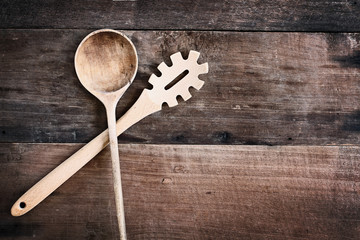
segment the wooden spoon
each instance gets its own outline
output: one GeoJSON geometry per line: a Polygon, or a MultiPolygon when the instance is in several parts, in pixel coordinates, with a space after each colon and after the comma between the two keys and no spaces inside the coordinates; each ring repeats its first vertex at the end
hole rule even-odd
{"type": "Polygon", "coordinates": [[[116,106],[119,100],[133,80],[137,71],[138,62],[136,50],[132,42],[124,35],[118,31],[107,29],[103,29],[91,33],[85,37],[78,47],[75,56],[75,68],[78,77],[83,86],[103,103],[106,109],[109,133],[110,146],[112,163],[113,177],[117,215],[121,239],[126,239],[126,233],[124,211],[121,177],[117,137],[116,130],[116,106]]]}

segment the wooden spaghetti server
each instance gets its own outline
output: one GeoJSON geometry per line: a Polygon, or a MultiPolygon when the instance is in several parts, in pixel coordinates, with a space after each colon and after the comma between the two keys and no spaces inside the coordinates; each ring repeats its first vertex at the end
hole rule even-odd
{"type": "MultiPolygon", "coordinates": [[[[192,87],[198,90],[203,86],[204,82],[197,77],[208,72],[208,63],[200,64],[197,63],[200,53],[195,51],[190,51],[187,59],[183,58],[180,51],[170,56],[172,62],[172,66],[167,66],[163,61],[158,67],[162,76],[150,75],[149,82],[153,85],[153,89],[144,89],[137,101],[133,105],[116,123],[116,134],[118,136],[130,127],[145,117],[151,114],[161,110],[163,103],[167,103],[169,107],[173,107],[178,104],[177,97],[181,96],[185,101],[192,97],[188,89],[192,87]],[[179,76],[183,77],[174,84],[174,80],[179,76]]],[[[11,209],[12,216],[20,216],[26,213],[35,207],[79,170],[109,144],[109,139],[108,130],[105,130],[99,135],[71,156],[32,187],[15,202],[11,209]]]]}

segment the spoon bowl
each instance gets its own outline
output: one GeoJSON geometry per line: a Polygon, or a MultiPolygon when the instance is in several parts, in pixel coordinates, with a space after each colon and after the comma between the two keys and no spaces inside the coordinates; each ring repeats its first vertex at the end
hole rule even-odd
{"type": "Polygon", "coordinates": [[[75,67],[77,75],[80,81],[85,88],[99,99],[105,105],[108,124],[108,130],[111,154],[116,210],[120,235],[121,240],[126,240],[126,234],[124,210],[122,187],[117,136],[116,131],[116,105],[121,97],[132,82],[137,71],[138,61],[136,50],[130,39],[120,32],[109,29],[102,29],[91,33],[83,39],[78,48],[75,55],[75,67]]]}
{"type": "Polygon", "coordinates": [[[122,89],[133,81],[134,78],[137,71],[138,63],[136,50],[130,39],[120,32],[109,29],[102,29],[91,33],[83,39],[78,48],[75,55],[75,67],[77,75],[83,86],[91,93],[96,96],[106,93],[113,93],[122,89]]]}

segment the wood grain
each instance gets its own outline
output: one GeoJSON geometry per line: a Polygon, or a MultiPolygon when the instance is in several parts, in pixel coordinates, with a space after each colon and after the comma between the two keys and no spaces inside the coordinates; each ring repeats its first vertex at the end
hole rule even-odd
{"type": "MultiPolygon", "coordinates": [[[[125,94],[117,109],[117,116],[121,116],[136,100],[145,86],[151,88],[148,79],[151,73],[160,74],[156,68],[161,61],[171,64],[169,56],[180,50],[186,57],[190,49],[201,52],[199,63],[209,62],[209,74],[199,76],[206,83],[200,91],[192,91],[193,99],[169,109],[165,106],[163,110],[146,118],[128,130],[118,140],[125,143],[230,144],[265,145],[299,145],[360,144],[360,105],[360,35],[356,33],[266,33],[232,32],[132,31],[125,31],[137,48],[139,56],[139,71],[132,85],[125,94]]],[[[101,104],[83,89],[76,76],[73,64],[74,53],[82,38],[91,31],[85,30],[0,30],[0,130],[0,142],[88,142],[106,128],[105,112],[101,104]]]]}
{"type": "MultiPolygon", "coordinates": [[[[127,144],[119,146],[121,157],[124,197],[128,235],[129,239],[359,239],[360,235],[359,170],[360,148],[355,146],[272,146],[158,145],[127,144]]],[[[42,203],[26,215],[16,218],[10,216],[10,205],[28,188],[82,145],[78,144],[0,144],[0,173],[2,177],[0,192],[0,238],[5,239],[28,239],[32,237],[43,239],[115,239],[118,235],[116,224],[115,207],[112,186],[111,160],[108,148],[99,155],[42,203]]]]}
{"type": "Polygon", "coordinates": [[[356,0],[343,0],[337,1],[329,0],[307,1],[289,0],[267,0],[261,1],[253,0],[249,1],[233,0],[228,1],[206,0],[193,0],[171,1],[166,0],[154,1],[133,0],[129,1],[104,1],[100,0],[82,1],[67,0],[54,2],[55,1],[3,0],[0,4],[0,28],[43,28],[47,29],[58,28],[115,28],[126,29],[193,30],[230,30],[253,31],[341,31],[352,32],[360,30],[360,3],[356,0]]]}

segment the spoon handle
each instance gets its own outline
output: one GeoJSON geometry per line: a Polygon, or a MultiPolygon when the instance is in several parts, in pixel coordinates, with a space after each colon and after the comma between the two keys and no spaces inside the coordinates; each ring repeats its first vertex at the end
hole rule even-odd
{"type": "MultiPolygon", "coordinates": [[[[20,216],[26,213],[35,207],[79,170],[93,158],[103,149],[109,144],[108,130],[105,130],[95,138],[76,152],[48,174],[32,187],[15,202],[11,209],[11,214],[14,216],[20,216]]],[[[117,136],[145,117],[157,111],[161,110],[161,106],[153,102],[148,95],[148,90],[145,89],[134,104],[116,123],[116,130],[117,136]]]]}
{"type": "Polygon", "coordinates": [[[116,131],[116,103],[110,102],[110,104],[106,106],[107,119],[110,144],[111,158],[112,162],[113,182],[115,197],[116,211],[119,229],[120,237],[121,240],[127,240],[126,234],[125,213],[124,209],[123,196],[121,178],[121,170],[120,165],[118,145],[118,141],[116,131]]]}

